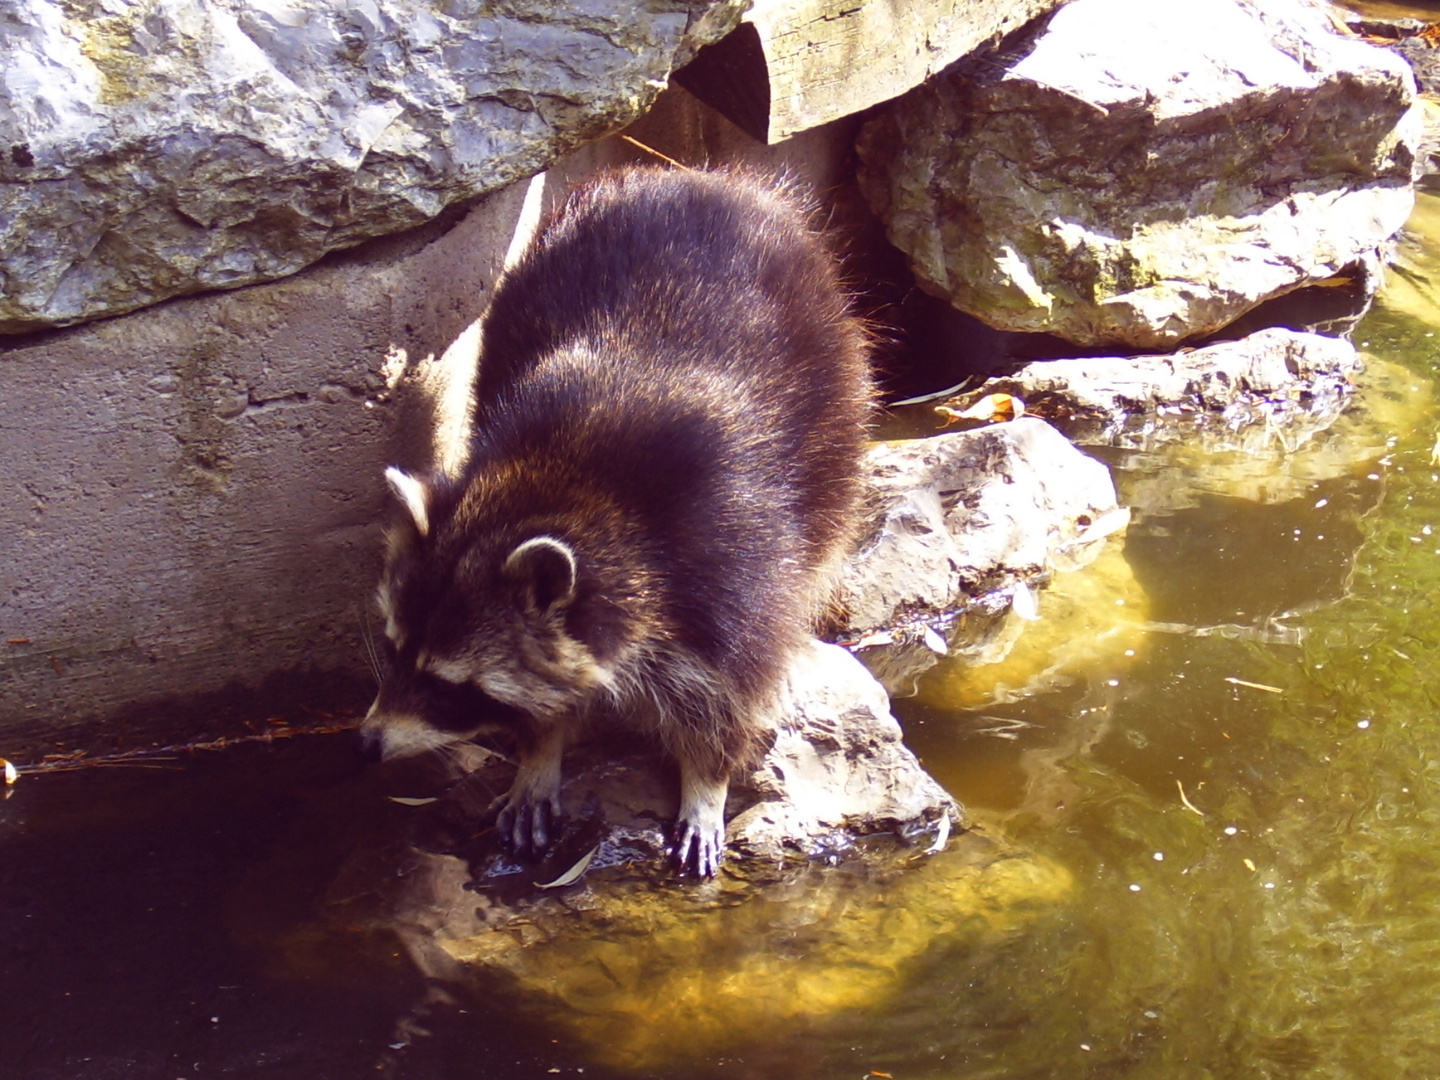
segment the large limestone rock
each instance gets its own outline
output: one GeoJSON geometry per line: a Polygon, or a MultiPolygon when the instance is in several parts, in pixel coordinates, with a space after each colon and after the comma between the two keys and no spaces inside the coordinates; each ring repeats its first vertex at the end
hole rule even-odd
{"type": "Polygon", "coordinates": [[[890,106],[861,132],[862,186],[926,287],[1001,330],[1048,331],[1080,344],[1162,348],[1218,330],[1262,301],[1330,276],[1374,250],[1401,227],[1412,204],[1411,175],[1421,134],[1413,77],[1399,57],[1335,33],[1324,11],[1301,0],[1204,0],[1184,5],[1135,0],[1073,0],[1042,26],[991,54],[970,58],[890,106]]]}
{"type": "Polygon", "coordinates": [[[452,203],[489,192],[540,170],[563,150],[629,122],[654,98],[672,69],[735,25],[744,0],[623,0],[617,3],[422,4],[407,0],[203,0],[156,0],[130,5],[5,0],[0,31],[0,333],[13,333],[129,311],[171,296],[273,279],[296,271],[335,249],[426,221],[452,203]]]}
{"type": "Polygon", "coordinates": [[[1107,466],[1079,451],[1048,423],[1030,417],[1016,421],[926,438],[879,443],[866,456],[874,511],[867,536],[843,568],[839,598],[852,633],[862,633],[966,607],[980,597],[995,594],[1008,606],[1016,587],[1059,568],[1072,569],[1098,553],[1100,542],[1124,523],[1107,466]]]}
{"type": "Polygon", "coordinates": [[[1058,6],[1061,0],[908,0],[904,3],[835,4],[832,0],[754,0],[740,29],[705,52],[677,79],[760,141],[780,141],[798,133],[862,111],[915,86],[989,40],[997,39],[1058,6]]]}
{"type": "Polygon", "coordinates": [[[946,653],[979,660],[1007,650],[1036,611],[1035,592],[1056,572],[1076,569],[1089,563],[1128,522],[1128,512],[1117,504],[1115,487],[1106,465],[1082,453],[1042,419],[1029,418],[926,438],[879,443],[870,450],[866,464],[871,490],[872,518],[866,536],[843,568],[837,601],[846,613],[847,640],[891,693],[913,693],[917,678],[946,653]]]}

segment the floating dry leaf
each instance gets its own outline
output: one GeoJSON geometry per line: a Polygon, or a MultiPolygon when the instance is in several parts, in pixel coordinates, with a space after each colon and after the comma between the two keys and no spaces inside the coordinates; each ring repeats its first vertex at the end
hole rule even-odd
{"type": "Polygon", "coordinates": [[[940,633],[930,626],[925,626],[922,633],[922,639],[925,646],[938,655],[947,655],[949,651],[949,644],[940,633]]]}
{"type": "Polygon", "coordinates": [[[1128,507],[1118,507],[1102,514],[1090,523],[1077,538],[1080,542],[1089,543],[1113,534],[1129,524],[1132,514],[1128,507]]]}
{"type": "Polygon", "coordinates": [[[887,629],[866,634],[854,643],[854,648],[864,648],[894,644],[894,634],[887,629]]]}
{"type": "Polygon", "coordinates": [[[1257,868],[1254,862],[1246,856],[1243,861],[1243,862],[1247,869],[1252,872],[1256,872],[1257,868]]]}
{"type": "Polygon", "coordinates": [[[436,797],[414,797],[388,796],[387,798],[391,801],[402,805],[416,807],[430,804],[438,801],[436,797]]]}
{"type": "Polygon", "coordinates": [[[19,773],[15,765],[7,759],[0,758],[0,767],[3,767],[4,782],[7,787],[13,785],[17,782],[19,773]]]}
{"type": "Polygon", "coordinates": [[[1003,422],[1017,419],[1025,414],[1025,404],[1022,399],[1006,393],[997,393],[984,396],[967,409],[958,410],[947,404],[938,405],[934,407],[936,413],[944,417],[946,424],[958,420],[975,420],[987,422],[1003,422]]]}
{"type": "Polygon", "coordinates": [[[1024,582],[1016,584],[1011,596],[1011,609],[1017,617],[1025,621],[1032,622],[1037,621],[1040,617],[1037,597],[1034,591],[1024,582]]]}
{"type": "Polygon", "coordinates": [[[579,879],[586,871],[599,849],[598,843],[585,855],[567,871],[552,881],[544,884],[536,883],[536,887],[542,889],[558,888],[571,884],[579,879]]]}
{"type": "Polygon", "coordinates": [[[1205,814],[1192,804],[1184,791],[1182,783],[1177,779],[1176,783],[1180,799],[1184,807],[1199,816],[1205,816],[1205,814]]]}
{"type": "Polygon", "coordinates": [[[925,850],[925,855],[934,855],[943,851],[947,845],[951,830],[950,814],[946,813],[941,816],[937,826],[935,841],[925,850]]]}

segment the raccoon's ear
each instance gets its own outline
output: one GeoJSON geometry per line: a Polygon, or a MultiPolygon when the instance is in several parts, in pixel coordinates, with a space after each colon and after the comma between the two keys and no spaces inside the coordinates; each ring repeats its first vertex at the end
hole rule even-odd
{"type": "Polygon", "coordinates": [[[391,489],[410,513],[417,531],[421,537],[427,536],[429,531],[428,506],[428,491],[421,481],[394,467],[385,469],[385,477],[391,489]]]}
{"type": "Polygon", "coordinates": [[[546,612],[568,604],[575,596],[577,564],[573,549],[561,540],[548,536],[538,536],[525,541],[515,547],[506,558],[501,569],[504,576],[520,584],[529,602],[540,612],[546,612]]]}

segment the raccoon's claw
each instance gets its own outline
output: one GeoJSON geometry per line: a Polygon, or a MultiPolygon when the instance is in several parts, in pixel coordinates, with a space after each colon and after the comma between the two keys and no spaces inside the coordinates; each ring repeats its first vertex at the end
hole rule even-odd
{"type": "Polygon", "coordinates": [[[497,818],[497,827],[518,855],[528,852],[541,853],[549,847],[554,828],[561,818],[561,763],[564,741],[560,731],[549,731],[538,745],[521,755],[515,779],[497,818]]]}
{"type": "Polygon", "coordinates": [[[716,875],[723,856],[724,846],[724,829],[722,820],[718,828],[709,828],[691,821],[680,821],[676,827],[679,838],[673,850],[677,866],[682,873],[691,868],[699,878],[710,878],[716,875]]]}

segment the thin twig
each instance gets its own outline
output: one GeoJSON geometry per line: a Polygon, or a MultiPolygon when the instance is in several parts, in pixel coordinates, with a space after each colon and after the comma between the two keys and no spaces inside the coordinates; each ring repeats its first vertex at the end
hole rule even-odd
{"type": "Polygon", "coordinates": [[[1224,681],[1235,685],[1277,694],[1280,694],[1284,692],[1282,688],[1267,685],[1248,681],[1233,677],[1225,677],[1224,681]]]}
{"type": "Polygon", "coordinates": [[[687,171],[694,171],[693,169],[628,135],[621,134],[619,138],[677,168],[687,171]]]}

